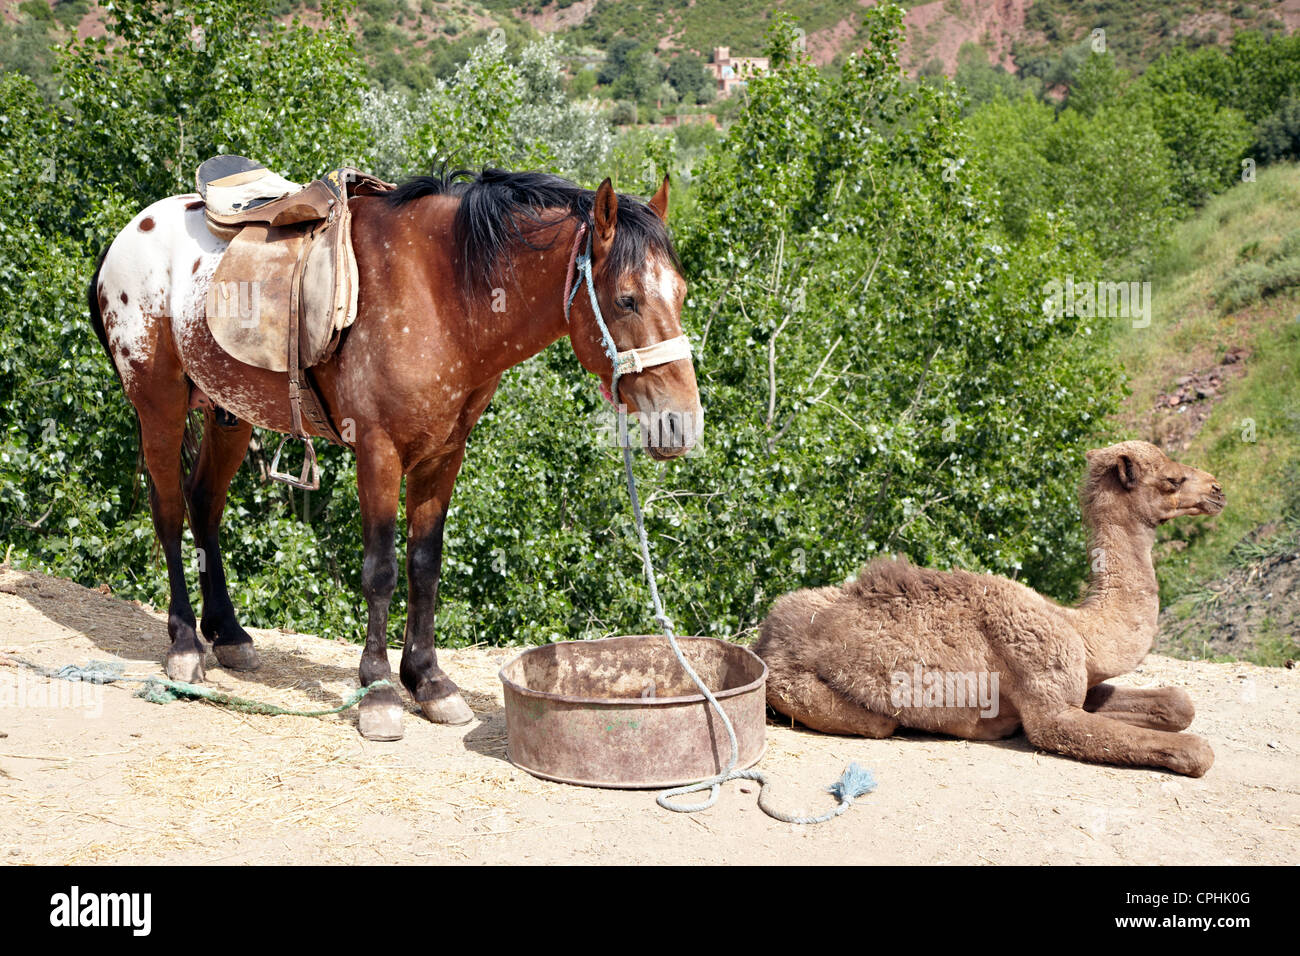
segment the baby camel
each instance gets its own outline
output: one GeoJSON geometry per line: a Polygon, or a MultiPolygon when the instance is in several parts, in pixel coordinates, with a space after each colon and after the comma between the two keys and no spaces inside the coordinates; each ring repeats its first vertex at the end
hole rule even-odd
{"type": "Polygon", "coordinates": [[[1173,462],[1149,442],[1128,441],[1087,453],[1088,473],[1080,495],[1093,567],[1088,595],[1078,607],[1065,608],[1012,580],[958,570],[942,573],[886,558],[872,562],[852,584],[793,592],[776,601],[754,649],[770,667],[766,698],[774,709],[818,731],[882,738],[891,735],[899,725],[972,739],[995,739],[1012,735],[1022,726],[1034,746],[1094,762],[1161,767],[1199,778],[1213,764],[1213,751],[1201,737],[1180,732],[1193,720],[1194,708],[1188,694],[1179,688],[1133,689],[1102,683],[1131,670],[1145,657],[1157,632],[1158,594],[1151,554],[1156,526],[1176,516],[1219,513],[1226,503],[1221,487],[1209,473],[1173,462]],[[977,682],[988,696],[978,701],[977,682]]]}

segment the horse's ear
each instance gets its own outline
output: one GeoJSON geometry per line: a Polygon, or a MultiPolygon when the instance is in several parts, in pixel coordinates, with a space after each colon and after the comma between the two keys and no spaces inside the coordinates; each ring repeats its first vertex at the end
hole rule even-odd
{"type": "Polygon", "coordinates": [[[668,175],[666,174],[660,187],[653,197],[649,200],[649,205],[662,221],[666,223],[669,198],[669,190],[670,180],[668,175]]]}
{"type": "Polygon", "coordinates": [[[612,186],[611,180],[607,176],[601,184],[595,196],[593,215],[595,242],[598,253],[602,255],[612,243],[616,229],[618,212],[618,198],[612,186]]]}

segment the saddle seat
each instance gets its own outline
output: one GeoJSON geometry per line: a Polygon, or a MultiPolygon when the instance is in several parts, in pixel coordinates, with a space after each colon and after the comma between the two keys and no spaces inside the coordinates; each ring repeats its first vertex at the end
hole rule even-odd
{"type": "Polygon", "coordinates": [[[228,243],[208,288],[206,318],[215,342],[241,363],[289,375],[290,416],[295,437],[308,438],[302,422],[305,415],[317,435],[345,445],[329,416],[308,370],[330,359],[357,315],[358,277],[350,230],[352,197],[389,192],[393,184],[345,166],[301,187],[243,156],[221,155],[205,161],[196,172],[196,189],[203,199],[208,229],[228,243]]]}

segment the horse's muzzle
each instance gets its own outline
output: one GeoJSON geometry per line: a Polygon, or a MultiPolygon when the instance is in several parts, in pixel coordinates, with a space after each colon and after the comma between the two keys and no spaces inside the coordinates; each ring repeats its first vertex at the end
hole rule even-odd
{"type": "Polygon", "coordinates": [[[698,408],[692,411],[668,410],[650,412],[642,415],[641,430],[642,445],[651,457],[660,461],[680,457],[695,448],[702,434],[703,426],[703,410],[698,408]]]}

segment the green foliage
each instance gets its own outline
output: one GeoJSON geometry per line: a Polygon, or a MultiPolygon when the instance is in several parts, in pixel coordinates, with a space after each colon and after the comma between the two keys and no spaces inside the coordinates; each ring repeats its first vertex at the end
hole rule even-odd
{"type": "Polygon", "coordinates": [[[657,45],[661,37],[671,36],[676,48],[707,56],[714,46],[730,46],[734,55],[753,55],[763,46],[765,33],[778,12],[795,17],[808,34],[835,27],[842,21],[857,24],[862,18],[862,7],[854,0],[783,0],[779,5],[767,0],[676,0],[668,3],[657,0],[598,0],[586,18],[571,31],[580,41],[608,47],[624,38],[652,46],[657,45]]]}
{"type": "Polygon", "coordinates": [[[1175,176],[1170,152],[1160,138],[1151,106],[1131,100],[1093,103],[1089,114],[1069,107],[1054,117],[1051,108],[1025,97],[1014,103],[998,99],[977,110],[969,119],[976,164],[989,173],[1002,197],[1002,222],[1011,237],[1023,236],[1036,211],[1046,210],[1067,217],[1091,242],[1103,259],[1148,262],[1158,249],[1176,212],[1175,176]]]}
{"type": "Polygon", "coordinates": [[[674,57],[667,70],[666,78],[681,95],[693,94],[698,102],[711,96],[714,88],[714,80],[712,74],[707,71],[703,58],[693,53],[687,52],[674,57]]]}
{"type": "Polygon", "coordinates": [[[953,78],[955,84],[966,92],[968,110],[998,98],[1015,99],[1024,92],[1036,93],[1038,86],[1036,81],[1023,79],[1008,72],[999,65],[990,64],[985,49],[975,44],[966,42],[959,51],[956,71],[953,78]]]}
{"type": "Polygon", "coordinates": [[[1207,47],[1196,50],[1180,49],[1154,63],[1142,79],[1149,88],[1160,93],[1192,93],[1224,109],[1241,112],[1247,122],[1255,126],[1255,141],[1250,147],[1250,154],[1262,163],[1300,156],[1300,110],[1294,105],[1300,94],[1300,33],[1282,36],[1256,31],[1246,31],[1235,35],[1227,48],[1207,47]]]}
{"type": "Polygon", "coordinates": [[[61,91],[71,119],[61,139],[60,175],[78,180],[88,197],[107,189],[138,205],[192,188],[193,171],[202,160],[217,153],[256,154],[268,166],[294,179],[307,180],[341,160],[360,159],[365,145],[358,117],[363,71],[338,9],[327,7],[331,28],[320,30],[273,21],[269,0],[244,0],[236,5],[220,0],[196,0],[184,10],[137,0],[114,5],[109,12],[110,34],[71,46],[60,61],[61,91]]]}
{"type": "Polygon", "coordinates": [[[1064,229],[1042,222],[1018,244],[1009,244],[994,223],[988,187],[968,170],[944,177],[968,148],[958,120],[961,102],[950,90],[903,86],[895,64],[899,11],[886,7],[870,14],[870,44],[830,83],[793,51],[790,27],[778,20],[771,54],[784,68],[751,84],[747,108],[699,175],[698,220],[678,226],[692,284],[689,316],[706,334],[699,361],[705,406],[724,429],[676,484],[690,494],[673,509],[693,516],[692,550],[711,555],[709,581],[681,583],[694,556],[682,553],[674,586],[692,606],[715,592],[729,599],[702,624],[736,630],[754,625],[774,596],[797,585],[837,581],[871,555],[901,550],[918,561],[1015,573],[1056,595],[1072,596],[1083,556],[1074,495],[1081,450],[1115,401],[1114,376],[1089,351],[1100,332],[1075,320],[1046,317],[1038,307],[1043,276],[1090,266],[1089,254],[1064,229]]]}
{"type": "Polygon", "coordinates": [[[1090,53],[1084,57],[1071,81],[1066,104],[1084,116],[1091,116],[1099,110],[1114,103],[1119,99],[1127,77],[1126,73],[1117,67],[1114,56],[1108,53],[1090,53]]]}
{"type": "Polygon", "coordinates": [[[1257,240],[1238,252],[1239,263],[1221,279],[1215,289],[1214,298],[1222,312],[1234,312],[1284,290],[1300,287],[1300,228],[1289,234],[1272,248],[1265,251],[1257,240]]]}
{"type": "MultiPolygon", "coordinates": [[[[969,55],[967,75],[984,100],[974,113],[952,85],[904,83],[898,64],[901,11],[884,5],[855,20],[865,47],[833,73],[816,70],[798,48],[792,22],[755,13],[731,41],[745,54],[748,34],[769,24],[773,73],[711,109],[733,125],[610,133],[607,120],[564,85],[561,47],[511,34],[432,45],[418,90],[372,55],[393,34],[371,30],[381,14],[416,17],[414,5],[369,6],[361,43],[373,65],[369,72],[336,8],[324,3],[321,27],[275,23],[275,0],[172,5],[129,0],[113,7],[107,38],[74,44],[60,54],[59,100],[14,73],[0,80],[0,316],[7,346],[0,358],[0,531],[15,560],[158,604],[166,599],[147,512],[134,487],[133,414],[84,318],[83,293],[98,251],[141,205],[189,187],[194,165],[214,152],[245,152],[300,180],[347,160],[395,179],[442,159],[554,169],[590,185],[609,174],[621,189],[648,194],[672,171],[675,226],[690,283],[684,323],[695,341],[707,426],[701,455],[670,465],[636,463],[667,602],[684,630],[729,635],[754,627],[780,592],[836,581],[873,555],[899,550],[921,562],[1011,573],[1057,597],[1073,597],[1085,557],[1074,492],[1083,455],[1119,399],[1118,378],[1099,327],[1041,310],[1044,281],[1150,255],[1181,204],[1220,189],[1241,150],[1242,130],[1279,110],[1284,83],[1272,101],[1234,105],[1217,90],[1176,83],[1112,82],[1079,59],[1080,89],[1060,112],[969,55]]],[[[448,520],[439,628],[443,643],[535,641],[643,630],[647,606],[615,449],[601,437],[602,401],[565,344],[509,373],[475,433],[448,520]]],[[[224,535],[231,588],[244,623],[358,638],[365,628],[359,592],[361,540],[351,455],[323,448],[327,486],[309,496],[259,481],[260,448],[232,485],[224,535]]],[[[607,84],[625,83],[629,109],[667,96],[651,35],[628,34],[607,84]]],[[[1275,64],[1281,48],[1242,41],[1244,54],[1275,64]]],[[[678,94],[691,80],[680,56],[665,75],[678,94]]],[[[684,19],[722,9],[702,2],[671,8],[684,19]]],[[[395,638],[406,606],[403,583],[393,601],[395,638]]],[[[599,7],[590,29],[607,30],[612,6],[599,7]]]]}
{"type": "Polygon", "coordinates": [[[1016,60],[1021,67],[1052,58],[1052,52],[1065,45],[1088,39],[1094,30],[1104,30],[1106,47],[1115,54],[1121,67],[1133,70],[1176,48],[1195,49],[1226,41],[1234,32],[1248,29],[1272,32],[1282,27],[1265,0],[1200,0],[1196,2],[1161,0],[1037,0],[1026,9],[1025,21],[1026,33],[1017,43],[1016,60]]]}
{"type": "Polygon", "coordinates": [[[1300,159],[1300,96],[1289,94],[1280,100],[1276,109],[1260,120],[1255,130],[1255,149],[1260,163],[1269,163],[1287,159],[1300,159]]]}
{"type": "Polygon", "coordinates": [[[36,82],[47,98],[52,97],[56,86],[52,72],[54,56],[51,48],[57,33],[48,5],[38,0],[31,0],[20,5],[14,21],[0,20],[0,64],[3,68],[24,74],[36,82]]]}
{"type": "Polygon", "coordinates": [[[1238,110],[1220,105],[1202,95],[1188,92],[1178,92],[1153,97],[1150,107],[1154,128],[1167,149],[1178,203],[1186,207],[1198,206],[1239,179],[1241,158],[1251,144],[1252,132],[1243,114],[1238,110]]]}
{"type": "MultiPolygon", "coordinates": [[[[503,37],[494,37],[475,49],[456,74],[411,101],[407,108],[417,125],[412,131],[401,125],[389,126],[384,135],[393,137],[410,158],[403,169],[407,173],[419,172],[444,161],[470,168],[488,163],[511,168],[558,168],[584,181],[596,177],[611,147],[607,125],[590,100],[574,101],[564,92],[559,42],[550,36],[524,46],[516,57],[510,55],[503,37]]],[[[386,122],[373,116],[377,134],[385,129],[386,122]]]]}

